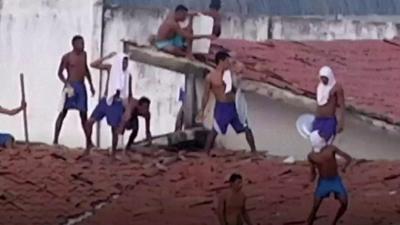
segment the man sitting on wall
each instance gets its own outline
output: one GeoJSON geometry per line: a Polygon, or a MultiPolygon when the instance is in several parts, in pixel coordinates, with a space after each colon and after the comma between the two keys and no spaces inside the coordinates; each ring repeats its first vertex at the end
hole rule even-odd
{"type": "Polygon", "coordinates": [[[173,13],[169,14],[165,20],[161,25],[159,29],[155,38],[155,46],[160,50],[173,55],[180,57],[187,57],[194,60],[191,49],[191,44],[193,40],[198,39],[204,38],[208,38],[212,39],[214,35],[193,35],[192,28],[192,22],[194,14],[188,13],[188,8],[182,5],[178,5],[173,13]],[[188,24],[183,24],[189,17],[188,24]]]}
{"type": "MultiPolygon", "coordinates": [[[[13,147],[15,139],[14,138],[11,134],[5,133],[0,133],[0,148],[7,148],[9,149],[13,147]]],[[[4,114],[6,115],[13,116],[24,110],[26,108],[26,104],[25,102],[21,102],[21,106],[17,108],[13,109],[7,109],[0,106],[0,114],[4,114]]]]}

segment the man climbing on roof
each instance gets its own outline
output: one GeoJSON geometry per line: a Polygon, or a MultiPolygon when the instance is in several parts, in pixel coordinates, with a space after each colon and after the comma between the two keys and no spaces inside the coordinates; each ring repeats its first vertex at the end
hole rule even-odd
{"type": "Polygon", "coordinates": [[[313,123],[313,131],[317,130],[322,137],[330,144],[334,141],[336,134],[342,132],[344,127],[345,102],[344,91],[341,84],[336,81],[332,68],[325,66],[320,69],[319,74],[319,79],[320,81],[317,88],[317,108],[315,113],[316,117],[313,123]]]}
{"type": "MultiPolygon", "coordinates": [[[[14,137],[10,134],[6,133],[0,133],[0,148],[5,148],[9,149],[14,147],[13,146],[15,141],[14,137]]],[[[0,106],[0,114],[4,114],[6,115],[13,116],[19,113],[25,109],[26,108],[26,104],[23,100],[23,102],[21,102],[21,106],[17,108],[13,109],[7,109],[0,106]]]]}
{"type": "Polygon", "coordinates": [[[178,5],[174,12],[170,13],[165,20],[160,26],[156,36],[154,44],[160,50],[173,55],[180,57],[187,57],[190,59],[194,59],[191,48],[191,42],[196,39],[207,38],[211,39],[215,37],[212,35],[193,35],[192,28],[193,16],[197,14],[193,13],[189,13],[188,8],[183,5],[178,5]],[[188,20],[188,24],[183,24],[188,20]]]}

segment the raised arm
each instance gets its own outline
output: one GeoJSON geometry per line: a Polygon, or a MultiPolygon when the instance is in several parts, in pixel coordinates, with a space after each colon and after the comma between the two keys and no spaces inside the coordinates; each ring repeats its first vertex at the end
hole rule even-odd
{"type": "Polygon", "coordinates": [[[344,128],[344,123],[345,107],[345,100],[343,87],[340,85],[338,85],[337,88],[337,95],[338,103],[337,101],[338,111],[338,126],[337,131],[338,133],[342,132],[344,128]]]}
{"type": "Polygon", "coordinates": [[[335,154],[339,155],[341,157],[345,160],[345,163],[342,169],[342,172],[346,172],[346,170],[351,163],[352,161],[352,157],[348,154],[344,152],[338,148],[335,149],[335,154]]]}
{"type": "Polygon", "coordinates": [[[63,72],[66,68],[67,67],[67,63],[68,53],[66,56],[65,54],[62,58],[58,68],[58,76],[61,82],[65,84],[67,81],[67,80],[64,76],[63,72]]]}
{"type": "Polygon", "coordinates": [[[111,53],[94,61],[90,64],[90,68],[91,67],[95,69],[104,70],[108,70],[106,71],[110,72],[112,66],[110,65],[112,64],[105,63],[103,62],[111,58],[117,54],[114,52],[111,53]]]}

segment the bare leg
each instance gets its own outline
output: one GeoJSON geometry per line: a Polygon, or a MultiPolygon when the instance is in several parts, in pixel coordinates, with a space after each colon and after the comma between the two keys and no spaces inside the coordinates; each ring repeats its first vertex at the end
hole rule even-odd
{"type": "Polygon", "coordinates": [[[313,225],[314,223],[314,219],[315,221],[316,214],[322,202],[322,199],[320,199],[316,197],[314,199],[313,207],[311,212],[307,221],[307,225],[313,225]]]}
{"type": "Polygon", "coordinates": [[[255,153],[256,151],[256,149],[254,137],[251,129],[247,128],[245,132],[246,138],[247,141],[250,147],[252,153],[255,153]]]}
{"type": "Polygon", "coordinates": [[[85,130],[87,119],[87,112],[80,112],[81,125],[84,132],[85,132],[85,130]]]}
{"type": "Polygon", "coordinates": [[[118,130],[116,128],[112,128],[112,141],[111,156],[113,158],[115,158],[116,154],[117,145],[118,143],[118,130]]]}
{"type": "Polygon", "coordinates": [[[54,135],[53,144],[57,145],[58,143],[60,133],[63,123],[64,120],[67,114],[68,110],[64,109],[59,114],[56,121],[55,127],[55,131],[54,135]]]}
{"type": "Polygon", "coordinates": [[[90,152],[90,149],[94,147],[94,145],[91,138],[92,138],[93,126],[95,124],[95,120],[92,118],[91,118],[86,122],[85,127],[86,143],[86,151],[90,152]]]}
{"type": "Polygon", "coordinates": [[[183,128],[183,122],[184,114],[183,107],[182,105],[178,113],[175,126],[175,132],[177,131],[181,131],[183,128]]]}
{"type": "Polygon", "coordinates": [[[332,224],[332,225],[336,225],[341,217],[343,216],[346,211],[348,207],[348,201],[347,197],[342,197],[338,199],[340,203],[340,207],[332,224]]]}
{"type": "Polygon", "coordinates": [[[217,132],[214,130],[212,130],[208,135],[206,140],[205,149],[206,150],[209,155],[212,147],[213,147],[215,140],[217,136],[217,132]]]}
{"type": "Polygon", "coordinates": [[[138,131],[138,126],[134,127],[133,126],[132,132],[129,138],[128,142],[126,146],[126,149],[130,149],[131,147],[134,142],[135,138],[137,137],[138,131]]]}

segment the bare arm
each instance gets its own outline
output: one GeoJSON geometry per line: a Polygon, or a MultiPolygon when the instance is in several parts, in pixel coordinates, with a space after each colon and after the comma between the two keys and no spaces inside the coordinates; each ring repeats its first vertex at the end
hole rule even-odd
{"type": "Polygon", "coordinates": [[[87,64],[87,55],[85,52],[85,62],[86,72],[86,76],[88,80],[90,86],[92,90],[93,93],[93,85],[91,77],[91,74],[89,68],[87,64]]]}
{"type": "Polygon", "coordinates": [[[245,197],[242,209],[242,213],[244,221],[247,225],[252,225],[253,223],[251,221],[246,208],[246,199],[245,197]]]}
{"type": "Polygon", "coordinates": [[[61,82],[65,84],[67,81],[68,80],[64,77],[63,72],[66,68],[67,64],[67,58],[68,54],[66,55],[64,55],[61,60],[58,70],[58,76],[61,81],[61,82]]]}
{"type": "Polygon", "coordinates": [[[218,199],[217,212],[219,223],[221,225],[226,225],[224,211],[225,213],[225,200],[224,195],[220,195],[218,199]]]}
{"type": "Polygon", "coordinates": [[[151,114],[149,112],[145,117],[145,126],[146,134],[146,138],[149,143],[147,143],[151,145],[152,143],[151,144],[152,137],[150,129],[151,114]]]}
{"type": "Polygon", "coordinates": [[[206,38],[212,39],[213,37],[213,35],[194,35],[190,32],[186,30],[181,28],[180,26],[176,24],[175,27],[174,25],[176,31],[178,34],[186,39],[190,40],[206,38]]]}
{"type": "Polygon", "coordinates": [[[344,91],[341,85],[338,85],[337,89],[338,109],[338,132],[340,132],[343,130],[344,126],[344,122],[345,106],[345,102],[344,91]]]}
{"type": "Polygon", "coordinates": [[[209,100],[211,85],[211,83],[209,79],[208,75],[205,82],[204,91],[202,100],[201,109],[201,113],[204,114],[205,109],[209,100]]]}
{"type": "Polygon", "coordinates": [[[114,52],[111,53],[94,61],[90,64],[90,67],[101,70],[105,70],[109,72],[110,72],[112,66],[110,65],[112,64],[105,63],[103,62],[111,58],[117,54],[114,52]]]}
{"type": "Polygon", "coordinates": [[[26,106],[26,103],[23,102],[20,107],[13,109],[7,109],[0,106],[0,114],[4,114],[6,115],[13,116],[17,114],[23,110],[26,106]]]}
{"type": "Polygon", "coordinates": [[[342,172],[346,172],[347,167],[351,164],[352,160],[352,157],[348,154],[337,148],[335,150],[335,154],[336,154],[345,159],[345,161],[346,161],[344,166],[342,170],[342,172]]]}
{"type": "Polygon", "coordinates": [[[316,177],[316,169],[315,164],[310,155],[310,153],[308,156],[308,160],[310,164],[310,181],[313,182],[314,182],[314,181],[316,177]]]}

